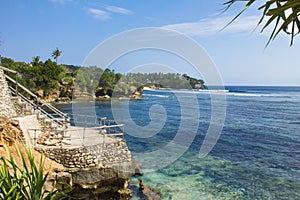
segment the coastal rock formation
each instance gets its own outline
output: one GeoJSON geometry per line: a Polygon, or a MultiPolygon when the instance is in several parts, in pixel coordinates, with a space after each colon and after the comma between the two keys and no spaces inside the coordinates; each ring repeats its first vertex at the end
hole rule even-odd
{"type": "Polygon", "coordinates": [[[141,199],[144,200],[160,200],[161,198],[161,196],[156,192],[150,188],[149,188],[144,184],[143,180],[139,178],[138,180],[139,182],[139,190],[141,194],[141,199]]]}
{"type": "Polygon", "coordinates": [[[139,99],[139,98],[143,98],[143,94],[144,88],[148,88],[152,89],[157,90],[161,88],[163,88],[163,86],[159,84],[147,84],[143,85],[137,88],[135,88],[130,96],[130,98],[139,99]]]}
{"type": "Polygon", "coordinates": [[[10,120],[8,118],[1,116],[0,117],[0,147],[3,146],[4,146],[4,144],[11,146],[13,145],[14,141],[18,140],[19,141],[24,142],[24,137],[19,125],[18,121],[10,120]]]}
{"type": "Polygon", "coordinates": [[[144,88],[159,89],[163,87],[162,85],[158,84],[146,84],[139,87],[133,86],[128,86],[128,88],[126,91],[125,89],[119,90],[113,90],[115,91],[105,89],[101,87],[98,87],[95,94],[98,99],[102,99],[119,98],[124,98],[139,99],[143,98],[143,94],[144,88]]]}
{"type": "Polygon", "coordinates": [[[69,184],[72,188],[71,196],[77,199],[129,199],[133,192],[127,188],[130,178],[137,171],[133,171],[134,167],[133,163],[127,162],[112,166],[99,166],[88,168],[65,168],[62,170],[58,170],[50,174],[45,189],[49,191],[54,187],[60,189],[66,188],[69,184]],[[66,184],[60,184],[61,182],[66,184]]]}
{"type": "Polygon", "coordinates": [[[135,89],[130,96],[130,98],[137,99],[144,97],[142,96],[143,92],[143,87],[138,87],[140,88],[135,88],[135,89]]]}
{"type": "Polygon", "coordinates": [[[98,99],[102,99],[119,98],[133,98],[135,99],[142,98],[142,94],[143,90],[142,87],[136,88],[138,87],[132,86],[131,87],[127,86],[129,87],[126,91],[125,89],[117,90],[108,90],[101,87],[98,87],[95,94],[98,99]]]}
{"type": "Polygon", "coordinates": [[[121,163],[117,165],[104,167],[98,167],[87,169],[81,169],[73,171],[72,174],[73,191],[72,193],[75,198],[84,199],[119,199],[121,195],[123,199],[129,198],[131,192],[127,188],[129,182],[129,178],[134,174],[132,163],[128,162],[129,163],[121,163]]]}
{"type": "MultiPolygon", "coordinates": [[[[116,199],[120,198],[120,195],[126,199],[130,196],[130,192],[127,188],[128,183],[132,175],[141,175],[142,173],[140,168],[140,164],[133,159],[124,140],[115,137],[114,142],[107,144],[100,144],[91,146],[62,148],[58,147],[37,148],[37,150],[41,152],[49,158],[61,164],[65,167],[64,173],[57,173],[57,179],[71,180],[67,183],[72,185],[73,190],[72,195],[79,199],[116,199]]],[[[52,182],[56,182],[54,178],[52,182]]]]}

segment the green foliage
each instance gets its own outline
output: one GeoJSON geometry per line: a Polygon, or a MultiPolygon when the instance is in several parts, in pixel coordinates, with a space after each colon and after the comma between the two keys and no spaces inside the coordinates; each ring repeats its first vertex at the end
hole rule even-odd
{"type": "Polygon", "coordinates": [[[15,162],[13,157],[9,150],[6,148],[9,159],[1,157],[0,182],[0,199],[10,200],[11,199],[16,199],[39,200],[44,199],[48,200],[57,199],[70,199],[70,197],[66,194],[70,192],[70,189],[64,191],[62,190],[53,190],[48,192],[44,190],[44,185],[46,181],[48,174],[43,175],[43,157],[40,158],[40,163],[37,167],[32,151],[30,149],[26,149],[26,155],[23,155],[17,146],[18,153],[20,158],[22,162],[22,166],[18,166],[15,162]],[[27,161],[29,164],[26,163],[26,159],[27,161]]]}
{"type": "Polygon", "coordinates": [[[204,86],[204,81],[200,79],[196,79],[189,76],[185,74],[181,75],[177,73],[150,73],[146,74],[138,73],[129,73],[122,77],[122,82],[138,87],[143,85],[152,84],[158,84],[163,86],[163,87],[175,89],[193,89],[204,86]]]}
{"type": "Polygon", "coordinates": [[[204,81],[200,79],[198,79],[191,77],[186,74],[183,74],[182,77],[183,77],[187,80],[189,85],[194,89],[199,88],[206,88],[204,85],[204,81]]]}
{"type": "Polygon", "coordinates": [[[111,69],[105,69],[100,78],[98,86],[103,88],[107,90],[112,89],[113,89],[116,83],[121,79],[122,75],[119,73],[114,73],[116,72],[109,70],[111,69]]]}
{"type": "Polygon", "coordinates": [[[32,62],[30,63],[34,66],[38,66],[37,65],[41,64],[40,61],[41,63],[40,58],[39,56],[36,56],[32,58],[32,62]]]}
{"type": "Polygon", "coordinates": [[[96,87],[98,86],[98,82],[99,78],[103,72],[104,71],[100,68],[96,67],[81,67],[73,72],[73,74],[75,78],[75,88],[81,92],[83,92],[85,91],[91,94],[95,93],[96,87]]]}
{"type": "Polygon", "coordinates": [[[119,74],[121,73],[116,73],[112,70],[106,69],[102,74],[99,81],[98,88],[96,92],[96,96],[102,96],[106,95],[110,96],[114,95],[114,97],[123,96],[127,96],[131,95],[130,91],[132,86],[137,88],[141,86],[150,85],[152,84],[159,85],[162,87],[176,89],[187,89],[204,88],[204,80],[196,79],[186,75],[182,75],[173,73],[166,73],[168,74],[160,73],[150,73],[146,74],[138,73],[131,73],[124,75],[119,74]]]}
{"type": "Polygon", "coordinates": [[[67,84],[68,85],[72,85],[70,86],[74,85],[74,81],[73,77],[63,77],[62,80],[62,82],[67,84]]]}
{"type": "Polygon", "coordinates": [[[112,96],[113,92],[117,92],[114,94],[120,96],[121,96],[125,95],[125,91],[128,90],[127,87],[128,86],[119,86],[116,88],[115,87],[120,79],[122,78],[122,74],[118,73],[115,73],[114,70],[106,69],[105,69],[101,75],[98,83],[98,87],[96,92],[96,96],[101,96],[105,95],[112,96]],[[116,89],[116,91],[114,90],[116,89]]]}
{"type": "MultiPolygon", "coordinates": [[[[180,89],[203,88],[204,84],[203,80],[193,78],[189,76],[172,73],[151,73],[147,74],[137,73],[131,73],[124,75],[117,73],[113,70],[107,69],[103,70],[95,66],[91,67],[61,66],[49,59],[44,62],[40,61],[40,56],[35,56],[32,59],[31,65],[23,62],[15,62],[14,60],[7,58],[3,58],[2,63],[3,66],[19,72],[18,81],[20,83],[34,92],[41,90],[43,90],[45,96],[51,95],[55,89],[59,90],[61,97],[72,97],[71,91],[74,89],[82,94],[87,94],[99,96],[109,95],[110,97],[114,93],[115,96],[129,96],[131,91],[132,86],[137,88],[144,85],[151,84],[157,84],[167,88],[180,89]]],[[[14,74],[9,74],[12,78],[16,78],[14,74]]]]}
{"type": "MultiPolygon", "coordinates": [[[[66,70],[64,66],[60,66],[55,63],[49,59],[44,62],[39,61],[39,56],[35,56],[37,57],[33,57],[31,64],[29,64],[22,62],[16,62],[11,59],[7,58],[2,58],[2,66],[12,69],[19,72],[18,78],[18,82],[33,91],[43,90],[46,97],[55,89],[59,89],[59,83],[63,80],[66,75],[66,70]]],[[[13,78],[16,78],[14,74],[7,73],[13,78]]]]}
{"type": "MultiPolygon", "coordinates": [[[[272,24],[274,24],[273,30],[269,38],[267,45],[271,42],[270,41],[275,39],[280,32],[284,32],[291,36],[290,45],[292,45],[294,40],[294,36],[296,36],[300,31],[300,0],[266,0],[264,4],[257,8],[262,11],[262,15],[257,25],[264,23],[262,30],[263,31],[272,24]],[[266,22],[263,21],[267,16],[266,22]],[[289,25],[291,30],[287,29],[289,25]]],[[[230,24],[234,21],[245,11],[258,0],[231,0],[224,3],[227,7],[227,9],[237,2],[246,2],[246,4],[242,10],[229,24],[230,24]]]]}
{"type": "Polygon", "coordinates": [[[126,96],[130,95],[130,85],[123,83],[119,83],[118,85],[117,83],[113,89],[113,92],[114,96],[126,96]]]}

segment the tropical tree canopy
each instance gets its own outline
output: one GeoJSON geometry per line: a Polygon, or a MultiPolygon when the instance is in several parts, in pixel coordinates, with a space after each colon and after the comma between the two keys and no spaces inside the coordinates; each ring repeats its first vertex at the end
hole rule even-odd
{"type": "MultiPolygon", "coordinates": [[[[257,25],[263,24],[262,32],[263,31],[272,24],[274,25],[273,30],[269,38],[267,45],[273,40],[274,40],[281,31],[291,36],[290,45],[292,45],[295,37],[300,31],[300,0],[267,0],[257,9],[262,11],[262,15],[257,25]]],[[[234,4],[238,2],[245,2],[245,6],[243,8],[233,19],[229,24],[236,20],[241,14],[258,0],[229,0],[223,4],[226,5],[226,9],[228,9],[234,4]]]]}
{"type": "Polygon", "coordinates": [[[52,52],[52,56],[56,61],[57,64],[57,60],[61,55],[62,51],[60,51],[57,47],[56,50],[52,52]]]}

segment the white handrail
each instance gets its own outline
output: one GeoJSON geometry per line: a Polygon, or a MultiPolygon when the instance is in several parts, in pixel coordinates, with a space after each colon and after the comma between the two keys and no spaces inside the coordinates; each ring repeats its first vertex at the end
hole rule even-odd
{"type": "Polygon", "coordinates": [[[11,72],[12,73],[17,74],[18,72],[4,67],[2,66],[0,66],[0,70],[1,69],[5,71],[11,72]]]}
{"type": "Polygon", "coordinates": [[[118,124],[114,125],[105,125],[98,127],[102,129],[105,128],[111,128],[122,127],[125,125],[123,124],[118,124]]]}
{"type": "MultiPolygon", "coordinates": [[[[50,119],[54,121],[59,125],[63,125],[61,126],[65,125],[62,123],[65,123],[58,120],[50,114],[46,112],[46,111],[39,107],[40,108],[37,108],[38,106],[23,95],[20,93],[18,93],[18,96],[22,98],[21,99],[25,101],[30,104],[32,105],[30,106],[35,106],[39,111],[50,119]]],[[[10,86],[11,91],[15,93],[16,95],[16,91],[11,87],[10,86]]]]}
{"type": "MultiPolygon", "coordinates": [[[[36,95],[29,90],[25,87],[19,83],[18,82],[7,75],[5,75],[6,78],[13,83],[17,85],[21,88],[31,96],[35,98],[41,103],[44,105],[45,105],[51,110],[58,114],[62,117],[66,117],[66,114],[62,112],[50,104],[41,99],[36,95]]],[[[18,74],[18,72],[7,68],[2,66],[0,66],[0,69],[16,74],[18,74]]]]}
{"type": "Polygon", "coordinates": [[[18,83],[13,79],[7,75],[4,76],[7,78],[7,79],[15,84],[16,84],[31,96],[37,99],[39,99],[39,97],[38,97],[33,93],[25,87],[22,85],[18,83]]]}
{"type": "Polygon", "coordinates": [[[63,118],[67,118],[67,115],[50,104],[41,99],[36,95],[29,90],[25,87],[7,75],[5,75],[6,78],[13,83],[17,85],[31,96],[35,98],[36,100],[37,98],[37,103],[39,102],[46,106],[47,107],[52,111],[59,115],[59,116],[63,118]]]}
{"type": "MultiPolygon", "coordinates": [[[[59,126],[67,127],[65,125],[66,122],[70,120],[70,119],[67,114],[66,114],[59,110],[55,107],[43,100],[36,95],[24,86],[17,82],[17,78],[15,80],[9,76],[5,74],[4,74],[6,79],[10,81],[12,83],[16,85],[16,89],[15,90],[11,88],[11,92],[12,90],[16,95],[20,97],[28,103],[29,103],[34,106],[36,106],[36,109],[40,110],[40,112],[50,119],[59,126]],[[63,119],[63,121],[59,120],[58,120],[50,114],[40,107],[39,106],[38,107],[39,103],[46,107],[48,109],[56,114],[63,119]],[[36,104],[32,102],[27,98],[25,96],[18,92],[18,87],[20,88],[36,100],[36,104]]],[[[19,73],[15,71],[4,67],[0,66],[0,69],[16,74],[16,77],[18,74],[19,73]]]]}

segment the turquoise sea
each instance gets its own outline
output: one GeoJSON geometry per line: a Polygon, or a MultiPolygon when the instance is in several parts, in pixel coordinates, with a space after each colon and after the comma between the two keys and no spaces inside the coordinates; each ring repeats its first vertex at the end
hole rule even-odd
{"type": "MultiPolygon", "coordinates": [[[[226,118],[220,137],[211,152],[204,158],[199,158],[199,150],[210,124],[211,112],[211,97],[209,91],[183,91],[149,90],[144,91],[144,99],[136,100],[114,100],[113,105],[108,101],[77,102],[76,113],[91,114],[89,110],[94,110],[98,116],[105,116],[110,119],[115,119],[111,108],[117,112],[123,112],[127,111],[130,117],[121,121],[129,124],[133,122],[137,126],[133,129],[125,129],[125,138],[131,151],[138,161],[142,162],[150,155],[158,156],[150,159],[157,160],[157,165],[147,165],[143,176],[141,177],[148,186],[158,191],[162,194],[163,199],[189,200],[208,199],[300,199],[300,87],[265,87],[227,86],[225,91],[226,101],[226,118]],[[179,129],[185,134],[186,138],[181,136],[182,143],[177,140],[174,152],[183,146],[187,148],[181,156],[173,162],[167,162],[165,167],[160,167],[164,160],[169,160],[162,154],[150,154],[161,149],[174,139],[179,129]],[[150,134],[153,128],[153,135],[149,137],[138,137],[127,131],[136,131],[139,135],[141,130],[146,134],[150,134]],[[197,122],[187,126],[182,125],[181,121],[194,120],[195,117],[197,122]],[[186,143],[194,129],[196,135],[190,143],[186,143]],[[157,126],[149,126],[154,116],[160,120],[156,120],[157,126]],[[190,98],[189,93],[193,93],[196,98],[198,105],[190,98]],[[183,105],[178,98],[179,92],[181,97],[186,95],[183,105]],[[150,128],[146,131],[142,127],[150,128]],[[199,119],[196,113],[200,113],[199,119]],[[151,108],[156,105],[155,109],[151,108]]],[[[57,104],[66,113],[72,113],[72,105],[74,110],[74,104],[57,104]]],[[[132,178],[131,187],[137,185],[137,178],[132,178]]],[[[136,195],[133,199],[140,199],[136,195]]]]}

